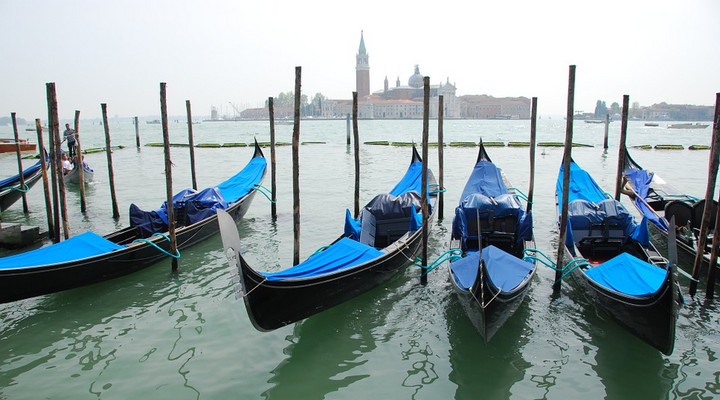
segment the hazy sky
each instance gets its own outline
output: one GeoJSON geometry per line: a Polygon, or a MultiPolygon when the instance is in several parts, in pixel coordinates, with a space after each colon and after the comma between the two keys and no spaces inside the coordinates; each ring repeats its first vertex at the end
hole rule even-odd
{"type": "Polygon", "coordinates": [[[575,111],[593,111],[597,100],[622,103],[624,93],[642,106],[664,101],[679,104],[713,105],[720,88],[720,0],[633,0],[573,1],[506,0],[386,1],[214,0],[209,1],[149,0],[0,0],[0,39],[2,43],[0,116],[16,113],[25,119],[47,118],[46,82],[56,82],[60,118],[71,118],[77,108],[84,119],[101,116],[100,103],[107,103],[109,116],[160,115],[159,82],[167,82],[168,110],[171,115],[185,115],[185,100],[191,100],[194,115],[208,115],[213,104],[232,114],[230,102],[241,108],[261,106],[268,97],[294,90],[295,66],[302,66],[302,92],[310,97],[319,92],[330,98],[350,99],[355,88],[355,59],[362,29],[370,61],[371,91],[382,89],[384,78],[406,84],[417,63],[433,85],[448,80],[457,86],[457,95],[478,94],[537,97],[539,114],[566,114],[569,65],[576,65],[575,111]]]}

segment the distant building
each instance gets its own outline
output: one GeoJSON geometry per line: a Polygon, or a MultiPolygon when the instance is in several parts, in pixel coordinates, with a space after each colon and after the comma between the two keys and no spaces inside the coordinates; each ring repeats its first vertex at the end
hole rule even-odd
{"type": "Polygon", "coordinates": [[[663,102],[658,104],[654,104],[650,106],[641,107],[635,102],[629,112],[629,118],[633,119],[657,121],[663,120],[682,121],[712,121],[714,117],[714,106],[681,105],[669,104],[663,102]]]}

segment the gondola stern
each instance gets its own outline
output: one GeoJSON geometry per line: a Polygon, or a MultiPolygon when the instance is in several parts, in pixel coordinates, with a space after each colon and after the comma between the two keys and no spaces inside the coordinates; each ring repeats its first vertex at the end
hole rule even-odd
{"type": "Polygon", "coordinates": [[[492,161],[484,146],[482,138],[480,138],[479,145],[478,156],[476,162],[477,163],[481,161],[487,161],[492,163],[492,161]]]}

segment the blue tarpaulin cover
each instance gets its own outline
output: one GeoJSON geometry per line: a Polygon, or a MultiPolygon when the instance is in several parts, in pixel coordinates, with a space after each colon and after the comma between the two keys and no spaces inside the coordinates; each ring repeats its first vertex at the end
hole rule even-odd
{"type": "Polygon", "coordinates": [[[650,185],[653,179],[654,173],[645,170],[635,169],[631,169],[626,174],[630,183],[637,195],[637,196],[633,201],[646,219],[652,222],[666,233],[668,229],[667,221],[658,217],[658,216],[646,203],[643,199],[646,199],[648,194],[650,185]]]}
{"type": "MultiPolygon", "coordinates": [[[[570,164],[570,185],[568,204],[579,199],[589,201],[593,203],[598,203],[603,200],[608,199],[606,195],[590,175],[573,161],[570,164]]],[[[558,179],[556,183],[556,192],[558,196],[559,203],[563,192],[563,182],[564,164],[561,164],[558,179]]],[[[561,210],[561,204],[557,204],[560,212],[561,210]]]]}
{"type": "Polygon", "coordinates": [[[419,194],[422,193],[422,162],[416,161],[411,163],[408,169],[403,177],[390,192],[391,195],[397,196],[410,191],[414,191],[419,194]]]}
{"type": "Polygon", "coordinates": [[[476,163],[466,184],[460,199],[462,201],[472,194],[478,193],[488,197],[496,197],[501,195],[507,193],[507,189],[503,181],[500,169],[491,162],[482,160],[476,163]]]}
{"type": "MultiPolygon", "coordinates": [[[[261,180],[267,164],[265,157],[253,157],[240,172],[215,187],[208,188],[198,192],[192,189],[184,189],[173,196],[174,209],[183,210],[184,216],[183,224],[192,224],[214,215],[217,209],[226,209],[231,204],[238,201],[250,192],[261,180]]],[[[153,233],[167,231],[167,202],[164,202],[159,209],[152,211],[144,211],[132,203],[130,209],[130,225],[140,227],[146,237],[153,233]]]]}
{"type": "MultiPolygon", "coordinates": [[[[0,190],[8,186],[12,186],[16,185],[20,183],[20,174],[17,174],[10,177],[0,180],[0,190]]],[[[35,172],[41,168],[41,161],[39,161],[34,164],[23,171],[23,177],[27,177],[35,172]]]]}
{"type": "Polygon", "coordinates": [[[379,257],[384,253],[372,247],[348,238],[342,238],[324,250],[313,255],[303,262],[293,267],[277,272],[263,272],[262,274],[270,281],[274,281],[288,279],[297,279],[306,278],[328,274],[358,265],[379,257]]]}
{"type": "Polygon", "coordinates": [[[635,296],[645,296],[653,294],[659,290],[666,276],[669,271],[643,261],[627,253],[623,253],[604,263],[585,271],[586,275],[595,282],[614,291],[635,296]]]}
{"type": "MultiPolygon", "coordinates": [[[[496,287],[505,292],[511,291],[521,283],[533,269],[533,264],[520,259],[492,245],[482,249],[482,256],[488,271],[490,279],[496,287]]],[[[455,280],[462,289],[469,290],[474,283],[477,275],[480,255],[477,251],[475,252],[469,252],[467,256],[459,260],[452,262],[450,266],[455,280]]]]}
{"type": "Polygon", "coordinates": [[[23,253],[0,258],[0,269],[8,269],[39,266],[44,265],[77,260],[98,255],[125,248],[124,246],[119,245],[91,232],[86,232],[53,245],[44,247],[23,253]]]}

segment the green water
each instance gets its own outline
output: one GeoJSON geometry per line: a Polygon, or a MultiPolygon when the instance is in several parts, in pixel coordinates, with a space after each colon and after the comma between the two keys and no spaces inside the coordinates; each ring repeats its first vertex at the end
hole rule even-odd
{"type": "MultiPolygon", "coordinates": [[[[268,333],[256,332],[249,321],[242,300],[237,299],[218,235],[181,253],[180,270],[173,274],[168,260],[129,276],[78,289],[0,305],[0,398],[105,399],[254,399],[356,399],[360,398],[465,399],[666,399],[706,399],[720,397],[718,306],[700,296],[688,298],[680,313],[674,354],[666,357],[639,341],[564,285],[560,297],[552,295],[553,270],[541,267],[523,304],[489,344],[484,344],[451,292],[445,266],[430,273],[428,286],[420,286],[418,268],[410,266],[387,284],[305,321],[268,333]]],[[[353,207],[354,157],[346,144],[346,121],[302,121],[301,140],[326,142],[300,146],[301,218],[301,260],[340,234],[345,210],[353,207]]],[[[162,148],[135,148],[135,130],[129,120],[110,124],[112,144],[127,146],[112,153],[120,219],[113,221],[105,153],[87,154],[86,159],[95,170],[96,182],[88,188],[88,213],[81,215],[77,190],[68,193],[72,234],[90,230],[103,234],[127,225],[127,209],[132,202],[147,210],[158,208],[165,198],[162,148]]],[[[246,259],[258,269],[273,270],[289,267],[293,257],[291,147],[278,147],[278,220],[271,221],[269,201],[257,195],[245,219],[238,224],[246,259]]],[[[709,151],[635,150],[632,158],[692,195],[704,197],[709,151]]],[[[558,232],[555,226],[554,186],[563,148],[538,148],[535,185],[534,222],[538,248],[554,258],[558,232]]],[[[387,192],[404,172],[410,160],[409,147],[360,145],[362,204],[380,192],[387,192]]],[[[609,193],[614,191],[620,123],[610,125],[610,149],[603,153],[603,125],[575,123],[575,141],[596,146],[573,149],[573,156],[609,193]]],[[[477,155],[477,148],[445,147],[445,220],[434,220],[429,242],[431,259],[446,249],[453,210],[477,155]]],[[[529,121],[445,121],[445,141],[529,141],[529,121]]],[[[196,148],[195,153],[199,187],[211,186],[234,174],[250,159],[252,148],[196,148]]],[[[194,124],[195,143],[231,143],[269,140],[268,123],[256,122],[194,124]]],[[[628,144],[709,144],[711,131],[682,131],[644,127],[641,122],[630,122],[628,144]]],[[[422,121],[359,121],[361,140],[421,141],[422,121]]],[[[487,150],[515,186],[528,192],[528,147],[494,147],[487,150]]],[[[24,218],[20,202],[3,214],[3,221],[20,221],[45,227],[42,191],[39,185],[28,194],[32,213],[24,218]]],[[[188,148],[172,148],[174,192],[191,185],[188,148]]],[[[538,141],[564,141],[565,121],[541,119],[538,128],[538,141]]],[[[104,146],[102,126],[80,125],[84,148],[104,146]]],[[[159,125],[142,125],[140,130],[142,143],[162,141],[159,125]]],[[[0,156],[0,178],[13,174],[16,168],[14,155],[0,156]]],[[[187,142],[186,124],[172,123],[172,142],[187,142]]],[[[292,126],[278,125],[278,141],[290,142],[292,126]]],[[[437,148],[431,148],[429,164],[437,176],[437,148]]],[[[436,141],[437,122],[431,121],[431,140],[436,141]]],[[[681,278],[682,289],[687,293],[688,280],[681,278]]],[[[0,128],[0,136],[8,136],[9,128],[0,128]]]]}

